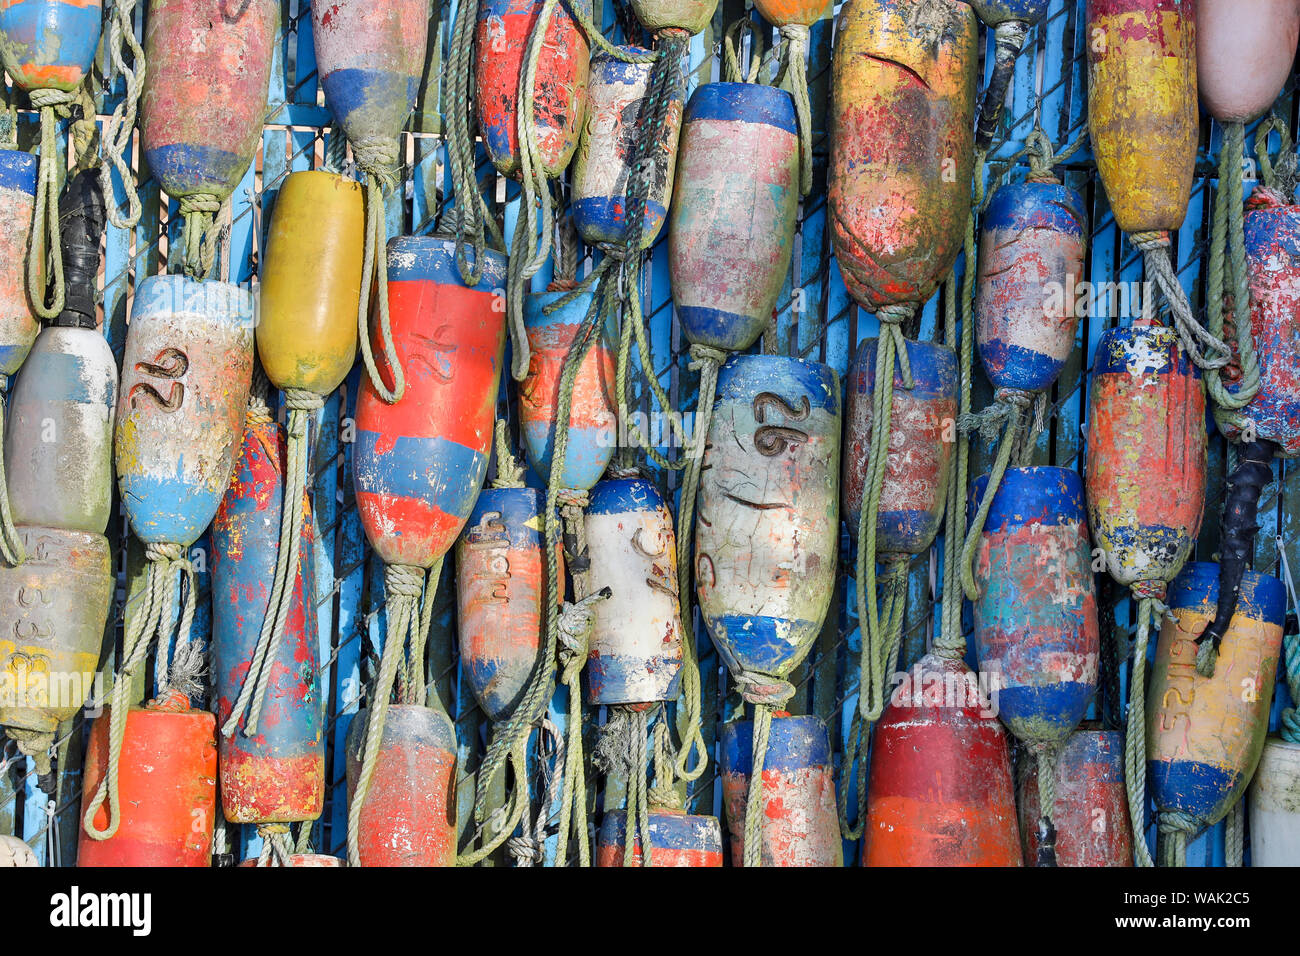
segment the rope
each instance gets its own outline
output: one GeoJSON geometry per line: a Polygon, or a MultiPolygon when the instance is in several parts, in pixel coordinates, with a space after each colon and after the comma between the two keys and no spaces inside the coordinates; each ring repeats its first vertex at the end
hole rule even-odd
{"type": "MultiPolygon", "coordinates": [[[[433,595],[443,563],[440,557],[428,571],[418,566],[388,565],[385,572],[386,638],[371,699],[360,773],[349,804],[348,823],[348,861],[350,866],[360,866],[359,843],[360,817],[369,793],[378,758],[393,686],[409,640],[413,657],[423,648],[427,639],[433,595]],[[425,614],[419,614],[421,595],[425,595],[425,614]]],[[[418,689],[419,697],[423,696],[423,686],[418,689]]],[[[420,674],[424,671],[421,657],[420,674]]]]}
{"type": "Polygon", "coordinates": [[[1241,868],[1244,863],[1244,832],[1245,802],[1243,796],[1238,797],[1229,812],[1225,821],[1225,863],[1226,867],[1241,868]]]}
{"type": "MultiPolygon", "coordinates": [[[[8,490],[6,468],[0,455],[0,555],[7,564],[15,567],[24,563],[27,557],[22,538],[14,524],[8,490]]],[[[8,383],[8,376],[0,375],[0,447],[3,447],[8,383]]]]}
{"type": "Polygon", "coordinates": [[[1036,759],[1039,805],[1037,866],[1057,867],[1056,844],[1056,832],[1052,822],[1055,815],[1057,793],[1056,788],[1056,779],[1061,747],[1060,742],[1040,742],[1030,745],[1036,759]]]}
{"type": "Polygon", "coordinates": [[[735,679],[743,698],[754,705],[751,773],[746,797],[743,860],[744,867],[762,867],[763,824],[766,817],[763,806],[763,774],[769,742],[773,712],[782,707],[795,693],[795,687],[785,680],[745,671],[735,679]]]}
{"type": "Polygon", "coordinates": [[[371,384],[382,400],[390,404],[400,401],[405,389],[405,377],[392,337],[389,306],[387,265],[387,229],[384,208],[385,194],[396,186],[398,179],[398,145],[396,140],[369,140],[351,144],[355,164],[365,175],[365,196],[366,218],[362,283],[358,311],[358,332],[362,355],[371,384]],[[393,389],[388,388],[376,365],[372,349],[369,322],[372,282],[376,292],[380,337],[385,359],[393,377],[393,389]]]}
{"type": "Polygon", "coordinates": [[[174,661],[183,661],[181,650],[190,641],[197,591],[193,567],[180,543],[147,543],[146,556],[149,562],[142,596],[143,604],[131,618],[124,636],[122,664],[115,678],[111,694],[109,719],[108,760],[105,774],[83,813],[83,827],[88,836],[97,841],[108,840],[117,833],[120,823],[119,766],[131,701],[133,677],[156,640],[162,647],[167,643],[174,609],[174,571],[181,571],[185,590],[177,633],[177,643],[174,661]],[[107,805],[108,822],[102,829],[95,824],[95,816],[100,807],[107,805]]]}
{"type": "Polygon", "coordinates": [[[558,660],[568,699],[566,756],[560,822],[555,863],[558,867],[566,865],[570,832],[576,832],[580,867],[590,867],[590,843],[586,825],[587,799],[585,769],[583,762],[582,718],[580,674],[588,658],[590,637],[595,624],[594,603],[609,596],[608,588],[573,603],[566,603],[557,623],[558,660]]]}
{"type": "Polygon", "coordinates": [[[199,193],[181,197],[179,201],[179,212],[183,219],[181,244],[184,251],[183,267],[186,275],[191,277],[212,278],[216,264],[217,241],[220,231],[219,216],[222,206],[222,199],[215,194],[199,193]]]}
{"type": "Polygon", "coordinates": [[[811,192],[813,171],[812,142],[813,137],[810,96],[807,83],[807,54],[809,38],[809,26],[791,23],[780,26],[780,33],[784,41],[781,71],[777,83],[790,94],[795,104],[800,146],[800,194],[805,197],[811,192]]]}
{"type": "Polygon", "coordinates": [[[638,53],[610,42],[596,25],[581,3],[570,0],[564,0],[565,8],[582,30],[590,45],[595,47],[604,55],[626,63],[642,64],[655,62],[662,55],[658,52],[638,53]]]}
{"type": "Polygon", "coordinates": [[[120,215],[120,204],[107,203],[107,214],[110,222],[119,229],[131,229],[138,223],[142,209],[131,164],[133,135],[139,101],[147,73],[147,63],[144,51],[135,37],[132,21],[136,0],[117,0],[113,3],[108,25],[107,45],[114,71],[125,79],[125,94],[105,124],[100,147],[105,161],[100,166],[101,189],[105,197],[114,197],[111,168],[117,169],[125,193],[128,212],[125,217],[120,215]],[[134,69],[127,65],[124,52],[130,50],[134,69]]]}
{"type": "Polygon", "coordinates": [[[723,41],[723,52],[724,56],[723,75],[725,82],[754,84],[758,82],[763,59],[761,39],[757,35],[751,20],[745,16],[733,22],[726,30],[723,41]],[[743,41],[740,35],[747,32],[751,37],[751,58],[750,67],[747,73],[742,72],[739,57],[743,41]]]}
{"type": "MultiPolygon", "coordinates": [[[[1283,739],[1291,743],[1300,744],[1300,714],[1296,711],[1300,702],[1300,635],[1284,630],[1283,645],[1285,674],[1291,705],[1282,710],[1280,732],[1283,739]]],[[[1279,534],[1275,539],[1280,563],[1291,608],[1297,610],[1296,592],[1282,538],[1279,534]]]]}
{"type": "MultiPolygon", "coordinates": [[[[1153,862],[1145,838],[1145,820],[1146,798],[1145,787],[1146,765],[1145,670],[1149,638],[1152,621],[1167,612],[1163,600],[1165,584],[1159,581],[1137,582],[1132,587],[1133,596],[1138,601],[1138,626],[1133,651],[1133,662],[1130,678],[1128,718],[1125,745],[1125,779],[1136,858],[1139,866],[1152,866],[1153,862]]],[[[1162,814],[1162,822],[1168,814],[1162,814]]]]}
{"type": "Polygon", "coordinates": [[[511,451],[505,419],[497,419],[494,428],[494,437],[497,459],[497,470],[493,485],[493,489],[525,488],[524,469],[511,451]]]}
{"type": "MultiPolygon", "coordinates": [[[[1158,817],[1159,847],[1160,863],[1161,867],[1174,867],[1181,868],[1186,866],[1186,845],[1200,829],[1199,822],[1194,818],[1180,811],[1161,811],[1158,817]]],[[[1135,840],[1135,842],[1144,845],[1145,840],[1135,840]]],[[[1154,865],[1149,861],[1143,865],[1154,865]]]]}
{"type": "Polygon", "coordinates": [[[294,850],[291,840],[290,827],[285,823],[267,823],[258,825],[257,832],[263,843],[257,862],[257,867],[268,867],[272,866],[287,867],[291,865],[290,858],[294,850]]]}
{"type": "Polygon", "coordinates": [[[635,849],[640,846],[642,867],[652,866],[652,849],[649,830],[649,804],[647,740],[651,710],[631,710],[623,705],[610,706],[609,717],[593,752],[593,762],[608,776],[622,776],[626,781],[626,792],[623,867],[635,866],[635,849]]]}
{"type": "Polygon", "coordinates": [[[977,414],[964,414],[959,419],[959,429],[969,432],[976,431],[987,438],[1005,424],[1005,429],[987,485],[976,514],[967,531],[961,552],[960,563],[963,590],[968,600],[975,601],[979,596],[979,588],[974,578],[973,562],[993,500],[1008,467],[1019,435],[1026,422],[1026,411],[1035,399],[1035,393],[1016,389],[1004,388],[998,390],[995,403],[977,414]]]}
{"type": "MultiPolygon", "coordinates": [[[[314,411],[323,406],[323,396],[307,390],[292,388],[285,390],[288,413],[287,444],[287,462],[281,506],[281,523],[276,562],[267,606],[248,673],[222,733],[228,739],[233,736],[247,709],[249,714],[242,733],[247,737],[256,736],[274,665],[293,603],[295,584],[299,574],[302,531],[306,513],[307,477],[310,440],[309,425],[314,411]]],[[[303,595],[303,600],[311,600],[311,595],[303,595]]]]}
{"type": "Polygon", "coordinates": [[[1168,231],[1135,232],[1129,237],[1136,247],[1143,251],[1146,268],[1169,305],[1179,339],[1192,361],[1201,369],[1218,369],[1228,364],[1232,357],[1229,347],[1221,340],[1202,327],[1193,314],[1190,305],[1174,270],[1168,251],[1170,241],[1168,231]]]}
{"type": "Polygon", "coordinates": [[[58,210],[59,177],[64,171],[60,166],[57,144],[58,120],[70,116],[73,106],[80,102],[79,92],[53,89],[35,89],[29,93],[31,105],[40,111],[41,125],[36,202],[26,266],[28,295],[36,314],[47,321],[57,318],[64,308],[65,293],[58,210]],[[47,304],[47,265],[49,269],[48,279],[53,291],[53,300],[47,304]]]}

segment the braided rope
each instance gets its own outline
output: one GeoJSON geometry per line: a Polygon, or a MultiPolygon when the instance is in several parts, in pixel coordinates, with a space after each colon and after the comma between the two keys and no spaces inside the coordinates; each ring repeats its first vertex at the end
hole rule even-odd
{"type": "Polygon", "coordinates": [[[101,189],[105,197],[115,197],[112,179],[112,169],[116,169],[124,189],[128,211],[124,217],[120,213],[121,204],[107,203],[107,214],[110,222],[119,229],[131,229],[138,223],[142,210],[134,173],[130,165],[134,129],[139,101],[147,73],[147,63],[144,51],[135,37],[132,21],[136,0],[116,0],[112,6],[105,45],[110,55],[114,71],[125,78],[125,94],[105,124],[101,141],[101,149],[104,161],[100,166],[101,189]],[[128,66],[123,53],[129,49],[134,67],[128,66]]]}
{"type": "Polygon", "coordinates": [[[180,197],[179,212],[183,219],[181,242],[184,257],[183,266],[185,274],[190,277],[211,278],[215,272],[220,225],[220,214],[223,202],[219,195],[208,193],[196,193],[180,197]]]}
{"type": "Polygon", "coordinates": [[[362,279],[357,318],[359,343],[369,380],[382,401],[391,404],[400,400],[405,390],[405,376],[392,336],[389,303],[387,263],[387,228],[384,208],[385,194],[393,188],[397,181],[399,155],[397,140],[377,140],[351,143],[354,160],[365,176],[365,194],[366,220],[362,279]],[[390,390],[378,370],[373,353],[369,323],[372,283],[377,295],[376,300],[380,339],[387,365],[393,377],[393,386],[390,390]]]}
{"type": "Polygon", "coordinates": [[[1145,673],[1148,646],[1152,621],[1167,610],[1162,602],[1165,586],[1163,582],[1140,582],[1132,587],[1134,597],[1138,602],[1138,626],[1133,649],[1133,662],[1130,675],[1129,702],[1125,744],[1125,779],[1134,844],[1138,866],[1152,867],[1153,862],[1145,837],[1146,794],[1145,790],[1146,760],[1145,673]]]}
{"type": "Polygon", "coordinates": [[[26,265],[28,295],[34,310],[41,318],[49,321],[58,317],[65,305],[65,291],[58,210],[58,181],[63,171],[60,166],[57,144],[57,129],[59,119],[70,115],[73,106],[80,102],[79,92],[53,89],[35,89],[29,93],[31,105],[40,111],[40,141],[35,209],[26,265]],[[47,303],[47,285],[52,287],[53,300],[47,303]]]}
{"type": "Polygon", "coordinates": [[[795,103],[800,145],[800,194],[805,197],[811,192],[813,169],[812,142],[813,135],[810,97],[807,80],[807,55],[809,39],[809,28],[802,24],[785,24],[780,27],[780,33],[784,41],[782,73],[782,87],[788,91],[795,103]]]}
{"type": "Polygon", "coordinates": [[[723,74],[724,82],[753,84],[758,82],[763,59],[763,53],[761,41],[754,28],[753,21],[745,16],[733,22],[725,32],[723,42],[723,74]],[[743,72],[740,62],[740,52],[743,42],[741,34],[748,33],[751,40],[751,60],[748,72],[743,72]]]}
{"type": "MultiPolygon", "coordinates": [[[[22,538],[14,522],[7,485],[7,475],[2,455],[0,455],[0,555],[7,564],[15,567],[24,563],[27,556],[22,538]]],[[[0,448],[4,447],[8,376],[0,376],[0,448]]]]}
{"type": "Polygon", "coordinates": [[[743,698],[754,705],[751,770],[746,794],[743,847],[743,866],[748,867],[761,867],[763,855],[763,827],[766,816],[763,804],[763,774],[769,742],[773,712],[783,706],[795,692],[794,686],[787,681],[765,675],[745,672],[736,677],[736,684],[743,698]]]}
{"type": "Polygon", "coordinates": [[[1154,280],[1169,306],[1178,337],[1194,364],[1204,370],[1221,368],[1231,362],[1232,356],[1228,345],[1205,329],[1193,315],[1190,304],[1173,268],[1168,251],[1169,235],[1164,230],[1132,233],[1130,239],[1143,253],[1147,272],[1154,280]]]}
{"type": "Polygon", "coordinates": [[[1013,389],[999,389],[996,402],[977,415],[966,414],[959,418],[959,428],[965,431],[979,431],[984,436],[1005,422],[1005,429],[989,479],[976,513],[966,533],[960,557],[960,566],[963,590],[968,600],[975,601],[979,596],[979,588],[974,576],[974,559],[994,498],[1008,467],[1019,436],[1026,423],[1024,414],[1034,399],[1034,393],[1013,389]]]}

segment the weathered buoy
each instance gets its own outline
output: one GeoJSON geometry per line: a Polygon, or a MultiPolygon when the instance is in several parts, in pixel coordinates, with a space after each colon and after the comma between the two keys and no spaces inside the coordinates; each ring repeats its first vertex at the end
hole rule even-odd
{"type": "Polygon", "coordinates": [[[1058,183],[1029,181],[998,188],[982,220],[976,307],[976,338],[983,366],[993,387],[1035,391],[1045,390],[1055,382],[1074,347],[1080,315],[1077,309],[1076,287],[1084,278],[1083,266],[1087,239],[1087,217],[1082,198],[1072,189],[1058,183]]]}
{"type": "Polygon", "coordinates": [[[25,263],[31,234],[36,199],[38,163],[37,158],[21,150],[0,150],[0,212],[5,226],[0,231],[0,374],[11,377],[23,363],[40,329],[40,323],[29,298],[25,263]]]}
{"type": "MultiPolygon", "coordinates": [[[[479,127],[487,153],[501,174],[513,176],[520,171],[518,106],[522,72],[545,0],[486,0],[479,6],[475,38],[478,54],[475,61],[476,97],[479,127]]],[[[563,4],[556,4],[546,25],[536,68],[536,81],[532,90],[532,122],[544,174],[552,177],[560,175],[568,165],[577,146],[580,131],[586,112],[590,54],[586,37],[563,4]]],[[[582,0],[586,12],[590,15],[590,0],[582,0]]]]}
{"type": "MultiPolygon", "coordinates": [[[[1056,792],[1055,809],[1051,817],[1055,833],[1055,856],[1058,867],[1131,867],[1133,860],[1132,837],[1124,780],[1124,741],[1121,732],[1081,729],[1071,734],[1061,752],[1056,769],[1056,792]]],[[[1027,773],[1021,787],[1021,834],[1026,865],[1034,865],[1039,853],[1038,824],[1041,814],[1037,774],[1027,773]]]]}
{"type": "Polygon", "coordinates": [[[1088,110],[1092,149],[1117,227],[1125,233],[1161,232],[1179,228],[1186,214],[1194,172],[1198,137],[1196,19],[1193,4],[1176,0],[1087,0],[1088,57],[1088,110]]]}
{"type": "MultiPolygon", "coordinates": [[[[571,302],[549,313],[546,309],[569,294],[563,291],[529,294],[523,308],[530,349],[529,372],[519,386],[519,413],[523,443],[530,466],[546,482],[550,477],[561,384],[566,359],[591,305],[591,294],[580,294],[571,302]]],[[[574,380],[564,464],[560,479],[561,488],[590,491],[607,467],[618,444],[615,405],[615,342],[617,335],[617,316],[612,312],[607,315],[578,370],[574,380]]]]}
{"type": "Polygon", "coordinates": [[[1300,863],[1300,745],[1270,737],[1266,742],[1249,790],[1249,802],[1252,866],[1295,866],[1300,863]]]}
{"type": "MultiPolygon", "coordinates": [[[[631,63],[598,54],[591,59],[588,110],[572,172],[572,218],[579,233],[588,244],[619,243],[626,239],[630,172],[639,136],[655,117],[642,115],[653,64],[631,63]]],[[[663,114],[661,132],[657,142],[651,145],[652,166],[643,219],[640,248],[648,248],[658,235],[664,221],[672,191],[683,101],[676,90],[662,106],[663,114]]],[[[631,53],[648,53],[639,47],[629,47],[631,53]]]]}
{"type": "MultiPolygon", "coordinates": [[[[143,707],[132,707],[128,713],[118,773],[120,800],[114,801],[113,815],[119,818],[114,835],[104,840],[92,839],[82,827],[78,846],[78,865],[84,867],[124,866],[209,867],[216,812],[217,755],[214,714],[190,708],[183,692],[173,691],[143,707]]],[[[109,711],[92,726],[85,758],[83,809],[94,799],[109,764],[109,711]]],[[[103,829],[108,823],[107,803],[95,812],[95,825],[103,829]]]]}
{"type": "Polygon", "coordinates": [[[711,21],[717,6],[717,0],[632,0],[632,7],[638,19],[647,30],[654,33],[667,29],[683,30],[693,35],[704,29],[711,21]]]}
{"type": "Polygon", "coordinates": [[[49,89],[73,92],[84,80],[91,67],[100,39],[102,11],[102,0],[9,0],[0,7],[0,53],[5,71],[26,91],[49,89]]]}
{"type": "Polygon", "coordinates": [[[987,41],[995,63],[988,84],[983,93],[975,140],[977,151],[987,152],[997,131],[1017,57],[1021,51],[1029,29],[1045,15],[1049,6],[1049,0],[968,0],[980,19],[992,32],[987,41]]]}
{"type": "MultiPolygon", "coordinates": [[[[838,867],[843,865],[843,848],[838,827],[832,757],[827,729],[818,717],[792,716],[779,712],[772,715],[769,744],[763,764],[762,812],[758,815],[762,865],[777,867],[838,867]]],[[[747,803],[751,780],[753,723],[745,720],[723,724],[720,760],[724,802],[731,839],[733,865],[740,866],[745,856],[747,803]]]]}
{"type": "Polygon", "coordinates": [[[532,488],[498,487],[482,491],[456,548],[458,627],[463,676],[490,720],[497,723],[510,715],[521,697],[539,657],[544,626],[545,599],[543,529],[544,494],[532,488]]]}
{"type": "Polygon", "coordinates": [[[587,702],[591,704],[636,704],[675,699],[682,662],[682,627],[677,586],[677,557],[672,513],[654,485],[641,478],[607,480],[593,487],[585,517],[590,569],[587,588],[590,594],[608,586],[613,595],[593,606],[595,621],[589,641],[587,672],[587,702]]]}
{"type": "Polygon", "coordinates": [[[38,867],[40,864],[35,853],[29,845],[19,837],[5,834],[0,836],[0,869],[38,867]]]}
{"type": "MultiPolygon", "coordinates": [[[[296,853],[289,855],[287,865],[292,868],[327,868],[344,867],[344,862],[341,858],[329,855],[309,853],[300,854],[296,853]]],[[[256,857],[240,862],[237,866],[250,868],[259,866],[259,861],[256,857]]]]}
{"type": "Polygon", "coordinates": [[[972,672],[959,660],[928,654],[913,667],[894,692],[875,729],[862,852],[863,866],[1021,866],[1021,853],[1006,737],[972,672]]]}
{"type": "Polygon", "coordinates": [[[1237,0],[1198,0],[1195,6],[1196,30],[1197,77],[1201,102],[1213,117],[1223,122],[1246,122],[1260,115],[1272,105],[1289,77],[1300,37],[1300,5],[1294,0],[1258,0],[1252,3],[1242,3],[1237,0]]]}
{"type": "Polygon", "coordinates": [[[151,172],[165,193],[180,201],[180,212],[185,218],[185,251],[188,273],[211,275],[215,259],[213,217],[246,173],[259,146],[266,112],[273,46],[279,25],[280,6],[273,0],[255,0],[235,6],[220,0],[152,0],[145,26],[145,50],[148,68],[140,105],[141,146],[151,172]]]}
{"type": "MultiPolygon", "coordinates": [[[[367,798],[361,811],[359,832],[360,866],[453,866],[456,858],[456,739],[453,725],[444,713],[420,705],[390,704],[367,798]]],[[[347,741],[347,770],[349,801],[353,799],[361,773],[369,713],[366,709],[354,717],[347,741]]]]}
{"type": "Polygon", "coordinates": [[[1245,571],[1240,588],[1237,608],[1220,647],[1214,677],[1203,677],[1197,672],[1198,637],[1214,613],[1218,597],[1219,567],[1209,562],[1190,562],[1170,587],[1167,602],[1174,616],[1162,625],[1148,692],[1148,765],[1152,796],[1160,815],[1160,829],[1172,851],[1166,861],[1182,866],[1181,844],[1202,829],[1221,820],[1241,796],[1258,763],[1265,740],[1281,643],[1286,601],[1283,583],[1274,577],[1245,571]]]}
{"type": "Polygon", "coordinates": [[[779,28],[792,24],[811,26],[821,19],[831,5],[830,0],[755,0],[754,6],[765,20],[779,28]]]}
{"type": "MultiPolygon", "coordinates": [[[[504,345],[504,313],[496,309],[494,290],[503,286],[505,262],[498,253],[485,253],[484,278],[475,288],[465,288],[455,265],[455,241],[428,237],[395,237],[388,248],[389,294],[394,345],[408,375],[406,395],[395,406],[386,403],[367,380],[358,399],[354,471],[359,513],[371,545],[385,563],[427,568],[449,551],[466,523],[487,471],[504,345]]],[[[381,374],[391,379],[391,370],[383,356],[377,356],[381,374]]]]}
{"type": "MultiPolygon", "coordinates": [[[[679,810],[651,809],[649,813],[649,827],[652,867],[723,867],[723,852],[720,826],[717,817],[689,814],[679,810]]],[[[606,812],[597,838],[596,867],[623,867],[626,832],[626,814],[622,811],[606,812]]],[[[636,866],[644,865],[641,841],[637,839],[634,848],[634,862],[636,866]]]]}
{"type": "Polygon", "coordinates": [[[798,133],[793,102],[785,91],[755,83],[710,83],[699,87],[690,99],[684,116],[669,230],[669,266],[675,311],[690,342],[736,352],[748,348],[768,325],[791,260],[798,199],[798,133]]]}
{"type": "MultiPolygon", "coordinates": [[[[981,590],[973,605],[974,641],[981,671],[998,677],[998,717],[1018,738],[1034,748],[1059,747],[1083,718],[1097,686],[1100,642],[1082,483],[1077,473],[1063,468],[1045,466],[1007,469],[995,494],[976,553],[975,576],[981,590]]],[[[988,475],[975,480],[972,506],[977,506],[987,491],[988,475]]]]}
{"type": "MultiPolygon", "coordinates": [[[[249,735],[242,714],[232,733],[219,736],[222,806],[226,820],[237,823],[283,823],[316,819],[323,807],[325,754],[314,587],[312,522],[304,522],[284,637],[267,663],[268,683],[257,733],[249,735]]],[[[258,415],[250,410],[239,459],[211,529],[213,624],[211,653],[218,723],[224,726],[253,667],[280,547],[281,510],[284,502],[283,432],[263,408],[258,415]]],[[[310,508],[305,497],[297,503],[309,516],[310,508]]]]}
{"type": "Polygon", "coordinates": [[[914,0],[849,0],[840,10],[832,67],[834,109],[831,116],[828,191],[834,252],[850,294],[868,311],[903,303],[922,304],[948,273],[962,244],[970,203],[977,34],[975,15],[967,3],[951,0],[936,4],[914,0]]]}
{"type": "MultiPolygon", "coordinates": [[[[897,364],[894,371],[890,442],[877,525],[877,555],[912,555],[926,551],[937,535],[943,514],[946,494],[946,478],[955,443],[952,439],[958,408],[958,382],[956,357],[951,347],[910,341],[906,345],[914,386],[910,389],[904,388],[897,364]]],[[[858,528],[871,442],[873,398],[876,385],[878,339],[864,339],[848,374],[848,402],[841,487],[844,514],[851,530],[858,528]]]]}

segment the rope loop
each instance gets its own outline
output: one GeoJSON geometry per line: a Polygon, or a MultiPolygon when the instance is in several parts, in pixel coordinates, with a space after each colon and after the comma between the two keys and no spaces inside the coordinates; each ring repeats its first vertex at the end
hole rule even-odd
{"type": "Polygon", "coordinates": [[[497,459],[497,473],[492,485],[493,489],[525,488],[523,467],[511,452],[506,421],[498,418],[494,427],[494,440],[497,459]]]}
{"type": "Polygon", "coordinates": [[[787,680],[770,675],[749,671],[743,671],[734,678],[742,698],[749,703],[775,709],[781,708],[796,692],[795,686],[787,680]]]}
{"type": "Polygon", "coordinates": [[[1232,360],[1232,354],[1228,345],[1205,329],[1193,315],[1190,304],[1174,270],[1169,254],[1170,238],[1168,231],[1145,231],[1131,234],[1130,238],[1134,245],[1143,252],[1146,268],[1168,304],[1180,342],[1195,365],[1204,370],[1222,368],[1232,360]]]}

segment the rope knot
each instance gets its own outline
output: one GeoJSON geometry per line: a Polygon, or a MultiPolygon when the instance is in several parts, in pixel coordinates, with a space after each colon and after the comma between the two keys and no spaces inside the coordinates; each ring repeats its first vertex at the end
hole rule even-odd
{"type": "Polygon", "coordinates": [[[1130,240],[1136,247],[1145,252],[1170,247],[1170,235],[1168,231],[1156,231],[1138,232],[1130,235],[1130,240]]]}
{"type": "Polygon", "coordinates": [[[419,567],[408,565],[387,565],[385,573],[385,584],[388,595],[418,600],[422,596],[425,580],[425,570],[419,567]]]}
{"type": "Polygon", "coordinates": [[[751,704],[768,706],[778,710],[797,692],[794,685],[783,679],[754,672],[746,671],[734,678],[743,699],[751,704]]]}
{"type": "Polygon", "coordinates": [[[899,325],[911,319],[916,314],[916,305],[912,303],[900,303],[881,306],[876,313],[877,320],[883,325],[899,325]]]}
{"type": "Polygon", "coordinates": [[[1028,409],[1037,398],[1038,392],[1008,387],[1003,387],[996,390],[995,395],[995,401],[1005,405],[1009,405],[1021,410],[1028,409]]]}
{"type": "Polygon", "coordinates": [[[561,508],[567,514],[569,509],[585,510],[589,504],[589,492],[585,490],[564,488],[559,488],[557,492],[557,500],[561,508]]]}
{"type": "Polygon", "coordinates": [[[728,352],[706,345],[697,343],[691,345],[689,349],[691,360],[688,367],[692,370],[699,370],[706,362],[721,366],[728,358],[728,352]]]}
{"type": "Polygon", "coordinates": [[[351,143],[354,161],[361,171],[379,180],[384,189],[392,189],[397,183],[397,168],[399,160],[399,145],[396,139],[382,138],[374,138],[351,143]]]}
{"type": "Polygon", "coordinates": [[[503,419],[497,419],[494,429],[494,440],[497,459],[497,473],[493,483],[493,489],[514,488],[521,488],[525,486],[523,468],[511,452],[506,423],[503,419]]]}
{"type": "Polygon", "coordinates": [[[221,198],[212,193],[197,193],[180,197],[179,202],[179,211],[182,216],[188,216],[194,213],[207,213],[216,214],[221,210],[222,202],[221,198]]]}
{"type": "Polygon", "coordinates": [[[1137,581],[1130,586],[1130,590],[1134,598],[1138,600],[1148,599],[1163,602],[1166,594],[1166,582],[1159,580],[1137,581]]]}
{"type": "Polygon", "coordinates": [[[810,33],[809,26],[799,23],[789,23],[781,26],[779,31],[782,38],[789,42],[792,47],[797,46],[806,48],[810,33]]]}
{"type": "Polygon", "coordinates": [[[30,90],[29,99],[32,107],[36,109],[53,108],[68,112],[71,107],[80,101],[79,92],[45,88],[30,90]]]}
{"type": "Polygon", "coordinates": [[[146,708],[152,711],[168,713],[184,713],[190,709],[189,698],[183,690],[172,688],[167,690],[158,697],[150,700],[146,703],[146,708]]]}
{"type": "Polygon", "coordinates": [[[683,802],[675,787],[671,785],[662,785],[657,783],[649,788],[647,795],[647,801],[650,808],[659,810],[680,811],[684,809],[683,802]]]}
{"type": "Polygon", "coordinates": [[[250,393],[246,411],[246,425],[267,425],[273,421],[268,404],[260,394],[250,393]]]}
{"type": "Polygon", "coordinates": [[[681,42],[689,41],[693,35],[690,31],[680,27],[670,26],[661,29],[656,33],[656,37],[662,40],[681,42]]]}
{"type": "Polygon", "coordinates": [[[518,867],[531,867],[535,865],[541,865],[545,860],[542,844],[531,836],[526,834],[522,836],[512,836],[506,842],[506,848],[518,867]]]}
{"type": "Polygon", "coordinates": [[[595,623],[594,604],[612,595],[609,588],[605,587],[575,603],[566,602],[557,623],[558,641],[557,657],[562,668],[562,682],[571,683],[576,681],[588,657],[590,637],[595,623]]]}
{"type": "Polygon", "coordinates": [[[1179,810],[1161,810],[1157,817],[1159,832],[1164,834],[1179,833],[1185,833],[1190,837],[1198,833],[1201,828],[1201,822],[1196,818],[1179,810]]]}
{"type": "Polygon", "coordinates": [[[309,390],[296,388],[286,388],[284,391],[287,409],[313,412],[323,407],[324,403],[324,397],[318,393],[309,390]]]}
{"type": "Polygon", "coordinates": [[[179,563],[183,561],[185,556],[185,547],[177,543],[159,542],[151,542],[146,544],[145,549],[146,559],[152,562],[171,563],[179,563]]]}

